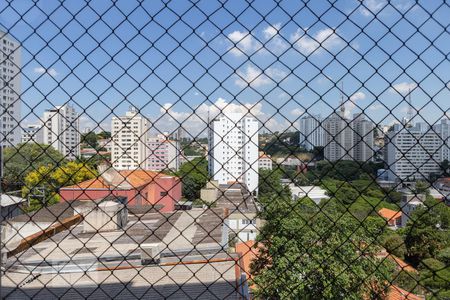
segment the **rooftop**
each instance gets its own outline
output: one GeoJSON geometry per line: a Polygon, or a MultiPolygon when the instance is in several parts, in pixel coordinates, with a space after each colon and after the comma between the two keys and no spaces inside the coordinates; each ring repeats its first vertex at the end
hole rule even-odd
{"type": "Polygon", "coordinates": [[[247,190],[242,184],[238,183],[231,183],[233,184],[221,185],[219,189],[218,198],[216,203],[217,207],[226,208],[229,212],[229,214],[236,213],[254,213],[259,212],[253,196],[247,190]]]}
{"type": "Polygon", "coordinates": [[[401,211],[397,211],[386,208],[381,208],[378,212],[379,215],[385,219],[390,220],[394,219],[401,218],[402,214],[402,212],[401,211]]]}
{"type": "Polygon", "coordinates": [[[142,298],[147,299],[160,299],[164,298],[179,299],[242,299],[243,290],[240,285],[240,274],[237,262],[233,259],[228,258],[217,259],[217,262],[208,262],[200,257],[197,261],[186,262],[185,264],[173,263],[135,268],[131,267],[113,270],[108,269],[83,273],[60,273],[57,277],[52,274],[41,274],[37,276],[21,273],[6,273],[2,278],[2,295],[10,299],[16,299],[31,298],[44,300],[63,297],[69,299],[111,299],[115,298],[126,299],[142,298]]]}
{"type": "Polygon", "coordinates": [[[2,193],[1,195],[0,204],[1,207],[5,207],[16,204],[19,204],[27,201],[27,199],[2,193]]]}
{"type": "MultiPolygon", "coordinates": [[[[89,270],[98,264],[116,266],[134,261],[140,263],[140,244],[147,243],[161,243],[161,256],[165,258],[177,258],[201,253],[205,255],[215,254],[223,251],[227,241],[227,237],[223,230],[223,219],[225,218],[223,209],[193,209],[189,211],[180,211],[173,213],[165,213],[154,212],[142,214],[129,214],[127,226],[123,229],[105,232],[83,232],[83,221],[67,230],[62,231],[24,251],[8,258],[7,267],[11,270],[29,270],[47,272],[51,271],[53,263],[63,264],[65,269],[82,271],[89,270]]],[[[52,212],[61,212],[62,206],[58,205],[52,212]]],[[[73,215],[73,210],[67,209],[66,215],[73,215]]],[[[50,218],[49,214],[45,213],[46,218],[50,218]]]]}
{"type": "Polygon", "coordinates": [[[117,187],[121,186],[131,188],[138,188],[148,184],[152,182],[155,178],[166,177],[171,177],[162,173],[148,170],[138,169],[136,170],[124,170],[114,171],[109,174],[105,174],[108,172],[102,172],[102,176],[100,177],[84,181],[78,184],[61,188],[62,189],[109,189],[113,187],[117,187]]]}

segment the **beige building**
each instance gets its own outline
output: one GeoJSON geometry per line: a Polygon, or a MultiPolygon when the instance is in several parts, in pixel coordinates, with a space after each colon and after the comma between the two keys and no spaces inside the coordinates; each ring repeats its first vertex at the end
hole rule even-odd
{"type": "Polygon", "coordinates": [[[132,106],[129,111],[126,112],[125,116],[112,118],[111,135],[112,133],[111,160],[114,168],[120,170],[129,170],[141,168],[145,168],[146,160],[146,143],[148,128],[148,120],[143,116],[132,106]]]}

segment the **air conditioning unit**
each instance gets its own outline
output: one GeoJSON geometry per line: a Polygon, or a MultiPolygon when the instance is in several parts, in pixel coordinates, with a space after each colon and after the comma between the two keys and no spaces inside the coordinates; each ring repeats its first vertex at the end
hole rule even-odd
{"type": "Polygon", "coordinates": [[[140,248],[141,250],[141,261],[142,265],[154,264],[158,264],[160,262],[161,252],[160,247],[160,243],[149,243],[145,244],[141,244],[140,248]]]}

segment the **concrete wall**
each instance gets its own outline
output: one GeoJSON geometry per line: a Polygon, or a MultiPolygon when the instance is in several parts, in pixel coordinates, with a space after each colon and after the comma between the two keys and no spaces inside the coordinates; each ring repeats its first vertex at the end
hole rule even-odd
{"type": "Polygon", "coordinates": [[[5,243],[5,247],[10,251],[16,248],[21,241],[27,237],[46,229],[53,224],[52,223],[40,222],[36,223],[31,221],[29,222],[10,222],[6,221],[1,227],[1,239],[2,243],[5,243]]]}

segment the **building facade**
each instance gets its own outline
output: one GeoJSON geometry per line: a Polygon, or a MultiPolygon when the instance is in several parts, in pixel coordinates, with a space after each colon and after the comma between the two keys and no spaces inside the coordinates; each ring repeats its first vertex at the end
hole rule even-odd
{"type": "Polygon", "coordinates": [[[324,130],[322,126],[322,119],[320,115],[308,115],[301,118],[299,124],[299,144],[307,150],[310,151],[317,147],[322,147],[325,145],[324,142],[325,135],[324,134],[324,130]]]}
{"type": "Polygon", "coordinates": [[[333,113],[323,121],[324,133],[324,158],[329,161],[346,160],[353,160],[354,140],[354,133],[349,120],[345,116],[345,108],[343,103],[338,111],[333,113]]]}
{"type": "Polygon", "coordinates": [[[353,136],[353,157],[356,161],[360,161],[364,162],[367,161],[373,161],[375,153],[374,148],[374,138],[375,124],[369,120],[365,118],[364,114],[360,113],[354,115],[352,124],[353,136]]]}
{"type": "Polygon", "coordinates": [[[406,127],[399,124],[395,124],[393,131],[389,132],[387,136],[386,156],[385,160],[388,165],[388,178],[392,181],[398,180],[405,181],[411,181],[423,179],[428,180],[432,174],[436,174],[440,172],[440,163],[442,156],[443,141],[439,134],[432,130],[425,130],[420,126],[406,127]]]}
{"type": "Polygon", "coordinates": [[[226,184],[232,182],[238,182],[246,184],[249,191],[254,192],[258,190],[258,162],[259,158],[258,143],[258,134],[259,126],[258,122],[255,118],[238,113],[229,113],[220,115],[210,122],[209,129],[209,158],[208,162],[210,175],[221,184],[226,184]]]}
{"type": "Polygon", "coordinates": [[[125,116],[117,117],[112,118],[111,132],[112,136],[111,151],[111,159],[113,167],[119,170],[129,170],[141,168],[144,169],[146,162],[146,144],[148,128],[148,120],[143,116],[132,106],[129,111],[126,112],[125,116]]]}
{"type": "Polygon", "coordinates": [[[147,141],[146,152],[147,150],[146,161],[146,169],[154,171],[162,171],[168,169],[174,171],[178,171],[180,164],[180,146],[178,141],[168,139],[168,137],[164,135],[159,135],[156,137],[150,137],[147,141]]]}
{"type": "Polygon", "coordinates": [[[44,126],[41,124],[31,124],[24,127],[22,127],[22,133],[21,142],[24,143],[30,143],[28,142],[35,143],[43,143],[44,141],[44,126]]]}
{"type": "Polygon", "coordinates": [[[444,144],[442,150],[441,159],[442,161],[446,160],[450,161],[450,120],[448,119],[442,119],[440,123],[440,124],[435,125],[435,130],[440,136],[443,141],[444,144]]]}
{"type": "Polygon", "coordinates": [[[79,121],[78,114],[73,106],[66,104],[61,106],[56,106],[53,108],[44,112],[43,119],[43,143],[50,145],[62,154],[68,159],[74,159],[80,155],[80,142],[79,121]]]}
{"type": "Polygon", "coordinates": [[[265,152],[260,152],[259,155],[259,169],[263,169],[272,170],[273,168],[273,162],[271,156],[264,153],[265,152]]]}
{"type": "Polygon", "coordinates": [[[21,117],[21,101],[20,97],[21,93],[21,80],[20,76],[21,60],[21,45],[9,35],[0,30],[0,99],[1,103],[0,108],[1,112],[0,123],[0,142],[2,147],[13,146],[21,142],[21,130],[19,124],[21,117]]]}

